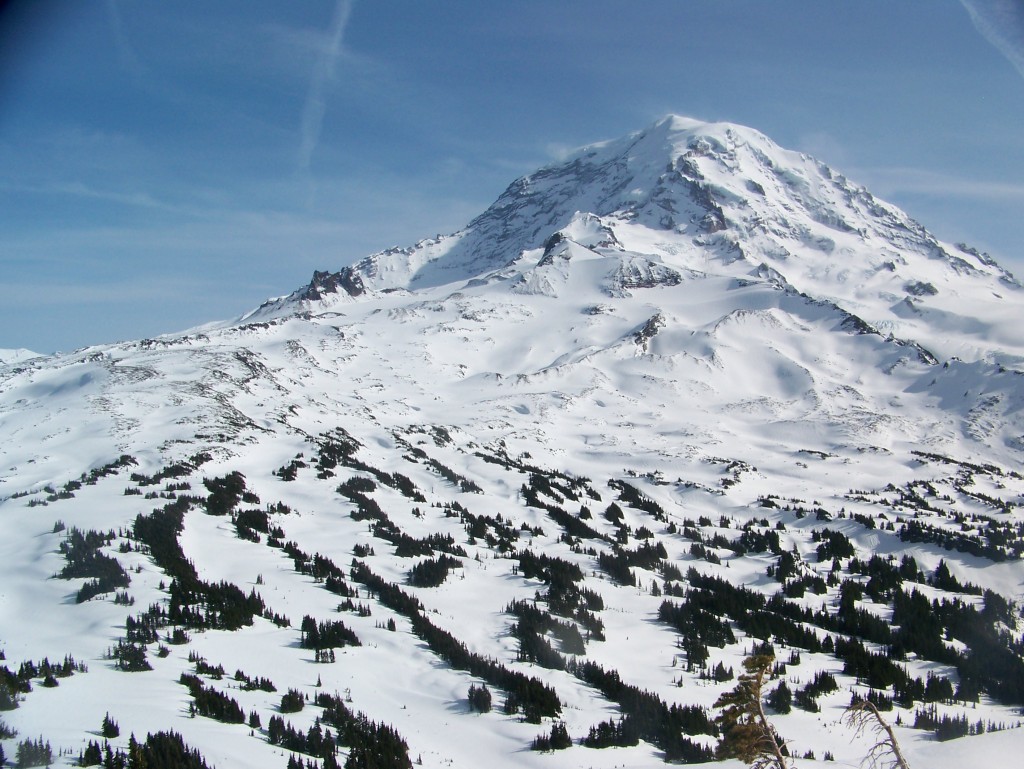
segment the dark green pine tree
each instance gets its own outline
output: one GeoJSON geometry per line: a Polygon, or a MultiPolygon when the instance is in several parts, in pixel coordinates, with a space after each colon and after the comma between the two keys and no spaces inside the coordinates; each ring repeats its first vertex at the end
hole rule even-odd
{"type": "Polygon", "coordinates": [[[101,731],[102,736],[107,739],[113,739],[119,736],[120,732],[119,725],[113,720],[108,712],[107,712],[102,722],[101,731]]]}
{"type": "Polygon", "coordinates": [[[734,679],[734,674],[732,668],[726,669],[723,663],[721,661],[717,663],[712,675],[715,681],[719,683],[734,679]]]}
{"type": "Polygon", "coordinates": [[[792,708],[793,695],[791,691],[784,680],[769,694],[766,700],[768,705],[777,713],[782,714],[786,714],[790,712],[792,708]]]}
{"type": "Polygon", "coordinates": [[[492,705],[492,696],[485,684],[479,687],[474,684],[471,684],[468,691],[468,698],[470,710],[481,713],[485,713],[490,712],[492,705]]]}
{"type": "Polygon", "coordinates": [[[0,711],[6,711],[15,709],[19,706],[13,690],[4,679],[1,675],[0,678],[0,711]]]}
{"type": "Polygon", "coordinates": [[[564,722],[558,722],[552,725],[550,735],[538,735],[530,746],[532,750],[545,752],[565,749],[572,746],[572,741],[568,733],[564,722]]]}
{"type": "Polygon", "coordinates": [[[768,654],[756,654],[743,659],[745,673],[739,676],[737,685],[732,691],[721,694],[714,706],[723,710],[716,719],[722,735],[718,747],[718,758],[737,758],[759,769],[790,769],[790,763],[784,751],[784,746],[767,719],[762,702],[764,681],[771,673],[775,656],[768,654]]]}
{"type": "Polygon", "coordinates": [[[20,767],[51,766],[53,759],[51,745],[40,737],[38,740],[26,739],[18,744],[16,755],[16,765],[20,767]]]}
{"type": "Polygon", "coordinates": [[[280,713],[291,713],[300,712],[303,708],[305,704],[305,699],[303,695],[299,690],[292,688],[286,694],[282,695],[281,701],[279,707],[280,713]]]}
{"type": "Polygon", "coordinates": [[[147,769],[147,764],[143,748],[138,742],[132,733],[129,738],[128,759],[128,769],[147,769]]]}
{"type": "Polygon", "coordinates": [[[91,741],[79,757],[79,765],[84,767],[98,765],[102,763],[103,757],[102,751],[97,741],[91,741]]]}
{"type": "Polygon", "coordinates": [[[566,726],[564,722],[558,722],[552,726],[551,735],[550,737],[552,750],[560,750],[572,747],[572,740],[568,733],[566,726]]]}

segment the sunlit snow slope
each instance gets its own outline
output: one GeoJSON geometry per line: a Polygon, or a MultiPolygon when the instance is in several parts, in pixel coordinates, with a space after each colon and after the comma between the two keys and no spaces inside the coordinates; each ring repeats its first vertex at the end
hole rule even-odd
{"type": "Polygon", "coordinates": [[[305,737],[317,718],[338,737],[337,762],[363,767],[360,751],[377,750],[383,766],[647,766],[662,760],[708,763],[719,740],[715,701],[735,686],[745,656],[769,643],[779,666],[766,691],[787,683],[796,703],[768,711],[798,764],[858,765],[871,744],[842,723],[852,696],[873,698],[896,728],[912,766],[959,766],[959,757],[1023,749],[1024,664],[1019,601],[1024,597],[1024,413],[1024,291],[1006,270],[967,246],[941,243],[904,214],[810,157],[783,150],[753,129],[670,117],[625,139],[599,144],[513,183],[494,205],[455,235],[377,254],[232,321],[151,340],[89,348],[58,357],[0,357],[0,645],[14,708],[0,713],[9,760],[23,739],[43,736],[68,765],[97,735],[107,712],[121,724],[113,745],[172,729],[216,766],[286,766],[291,753],[325,766],[335,754],[305,737]],[[573,745],[552,755],[529,747],[563,722],[573,745]],[[363,719],[362,732],[331,724],[333,695],[363,719]],[[89,669],[45,683],[45,665],[67,655],[89,669]],[[486,684],[494,698],[491,712],[470,712],[468,688],[486,684]],[[202,703],[234,698],[247,723],[232,723],[202,703]],[[405,748],[383,758],[392,743],[365,725],[390,724],[405,748]],[[299,712],[281,712],[289,688],[309,699],[299,712]],[[307,741],[283,736],[273,717],[307,741]]]}

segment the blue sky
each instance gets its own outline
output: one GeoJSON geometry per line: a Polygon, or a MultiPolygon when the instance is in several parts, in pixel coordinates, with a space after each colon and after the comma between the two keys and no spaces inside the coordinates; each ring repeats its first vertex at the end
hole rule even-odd
{"type": "Polygon", "coordinates": [[[580,145],[637,130],[669,112],[754,126],[788,148],[807,151],[909,212],[940,237],[978,246],[1024,277],[1024,9],[1020,0],[860,0],[854,3],[741,0],[438,2],[419,0],[150,2],[51,0],[6,3],[0,17],[0,346],[48,352],[169,332],[236,315],[306,283],[314,269],[337,269],[373,251],[456,230],[493,201],[508,183],[580,145]]]}

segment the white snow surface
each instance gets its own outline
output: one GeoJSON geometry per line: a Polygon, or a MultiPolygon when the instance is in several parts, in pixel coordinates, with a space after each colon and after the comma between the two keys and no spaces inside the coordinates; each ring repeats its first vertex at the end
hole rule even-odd
{"type": "MultiPolygon", "coordinates": [[[[955,576],[1019,603],[1024,597],[1024,565],[902,540],[885,525],[921,519],[948,533],[1024,522],[1024,330],[1021,285],[984,254],[938,241],[904,214],[810,157],[784,150],[753,129],[670,116],[638,134],[583,149],[566,161],[514,182],[493,206],[455,235],[368,257],[345,274],[358,277],[365,291],[294,292],[238,320],[150,340],[92,347],[58,357],[0,352],[0,646],[12,671],[23,660],[73,656],[90,667],[50,689],[39,685],[0,719],[19,733],[2,743],[10,758],[20,738],[42,735],[71,763],[109,712],[127,735],[174,729],[218,767],[286,766],[287,754],[266,742],[265,727],[287,688],[346,693],[353,709],[395,727],[424,766],[647,767],[662,762],[656,746],[537,753],[527,748],[552,723],[530,724],[496,710],[484,715],[468,713],[465,692],[477,679],[442,662],[412,633],[409,621],[364,594],[372,616],[337,611],[340,598],[299,572],[281,550],[237,538],[230,518],[189,511],[179,542],[202,579],[257,590],[271,610],[290,617],[290,629],[260,618],[240,631],[197,631],[163,658],[150,649],[151,672],[119,673],[105,654],[124,634],[125,619],[167,599],[166,575],[122,534],[177,492],[206,496],[203,480],[239,470],[263,507],[281,502],[293,511],[269,516],[303,551],[323,553],[347,570],[357,545],[374,548],[367,565],[423,602],[426,616],[474,650],[554,686],[568,731],[577,740],[620,708],[568,673],[518,661],[507,605],[546,590],[441,507],[457,502],[475,515],[500,516],[521,533],[516,547],[575,561],[604,602],[605,641],[588,641],[585,656],[671,704],[712,706],[735,682],[714,683],[687,671],[672,628],[657,621],[662,574],[634,566],[637,586],[620,586],[599,569],[594,552],[610,552],[617,528],[601,514],[618,495],[608,482],[628,481],[666,510],[662,521],[621,501],[632,549],[645,527],[684,574],[690,567],[772,595],[782,586],[765,574],[774,556],[717,548],[718,565],[694,554],[683,524],[731,539],[749,521],[778,532],[807,574],[826,576],[832,564],[817,562],[815,533],[826,527],[847,534],[861,558],[911,555],[929,575],[943,559],[955,576]],[[409,477],[428,501],[420,504],[379,483],[372,496],[401,530],[414,537],[449,533],[468,553],[441,587],[417,588],[405,584],[414,563],[351,517],[355,507],[335,490],[344,479],[373,475],[344,466],[323,479],[308,465],[289,483],[273,473],[299,456],[311,466],[319,437],[339,427],[356,439],[364,465],[409,477]],[[111,593],[76,604],[81,580],[54,579],[65,563],[57,548],[70,528],[116,532],[107,552],[129,570],[134,607],[115,603],[111,593]],[[529,475],[493,462],[501,458],[585,480],[601,499],[550,497],[606,537],[570,549],[557,522],[522,498],[529,475]],[[193,653],[225,667],[226,678],[207,682],[261,714],[264,731],[188,716],[189,692],[177,682],[193,653]],[[321,665],[298,642],[302,616],[344,621],[363,642],[321,665]],[[213,458],[181,477],[142,487],[130,473],[149,475],[200,452],[213,458]],[[242,692],[231,678],[236,669],[275,681],[277,693],[242,692]],[[931,512],[910,505],[898,492],[924,483],[936,492],[931,512]],[[137,463],[79,486],[75,483],[123,454],[137,463]],[[433,469],[425,457],[473,481],[480,492],[464,491],[433,469]]],[[[785,675],[794,691],[821,670],[836,674],[841,691],[821,697],[821,713],[794,711],[772,719],[802,766],[858,766],[868,745],[840,722],[852,691],[867,691],[833,656],[805,652],[785,675]]],[[[969,759],[1001,765],[1024,746],[1024,731],[1013,729],[941,743],[913,725],[914,708],[889,711],[912,767],[951,768],[969,759]]],[[[977,705],[939,705],[940,712],[1016,727],[1020,712],[983,694],[977,705]]],[[[754,641],[737,630],[737,643],[711,649],[711,661],[739,670],[754,641]]],[[[910,672],[957,677],[954,668],[910,657],[910,672]]],[[[306,730],[318,711],[309,706],[285,719],[306,730]]],[[[802,600],[835,611],[839,590],[802,600]]],[[[885,617],[887,606],[863,604],[885,617]]]]}
{"type": "Polygon", "coordinates": [[[15,364],[31,358],[40,357],[39,354],[23,348],[15,349],[5,349],[0,349],[0,365],[6,365],[15,364]]]}

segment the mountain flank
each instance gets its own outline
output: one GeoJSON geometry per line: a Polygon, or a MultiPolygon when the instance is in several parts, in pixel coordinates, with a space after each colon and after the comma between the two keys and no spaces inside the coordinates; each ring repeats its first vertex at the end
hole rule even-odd
{"type": "Polygon", "coordinates": [[[629,137],[593,145],[512,183],[493,205],[458,232],[368,256],[237,318],[180,333],[49,356],[0,355],[0,762],[15,765],[345,767],[739,765],[821,766],[859,763],[875,743],[857,724],[885,724],[911,767],[959,767],[965,756],[997,763],[1024,744],[1024,562],[1024,333],[1021,284],[992,259],[966,245],[943,243],[903,213],[813,158],[782,149],[754,129],[670,116],[629,137]]]}

